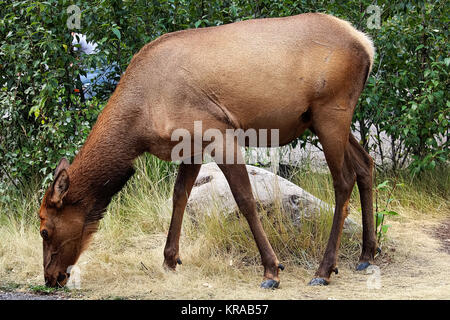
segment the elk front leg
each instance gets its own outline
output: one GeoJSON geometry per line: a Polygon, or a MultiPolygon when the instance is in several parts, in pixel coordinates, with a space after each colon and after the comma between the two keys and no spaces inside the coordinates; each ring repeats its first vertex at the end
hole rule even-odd
{"type": "Polygon", "coordinates": [[[176,180],[173,193],[173,207],[171,223],[169,229],[167,240],[164,251],[164,267],[174,271],[177,263],[182,264],[179,255],[179,242],[183,216],[190,193],[200,170],[201,164],[186,164],[182,163],[179,168],[178,174],[176,180]]]}

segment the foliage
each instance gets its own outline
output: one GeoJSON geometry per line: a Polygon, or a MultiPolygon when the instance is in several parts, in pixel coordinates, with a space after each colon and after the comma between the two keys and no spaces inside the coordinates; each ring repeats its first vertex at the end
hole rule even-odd
{"type": "Polygon", "coordinates": [[[81,71],[72,47],[72,40],[69,30],[64,28],[67,17],[65,8],[70,5],[70,1],[51,1],[43,2],[21,1],[0,1],[0,37],[2,41],[0,48],[0,85],[0,119],[1,123],[0,148],[0,164],[3,178],[6,178],[15,185],[24,184],[26,179],[34,175],[48,176],[55,167],[62,155],[71,158],[79,148],[86,137],[102,105],[99,101],[95,99],[81,103],[81,97],[75,93],[78,77],[81,71]]]}
{"type": "Polygon", "coordinates": [[[386,216],[397,216],[400,214],[390,208],[392,201],[394,201],[393,195],[397,187],[400,187],[404,184],[398,183],[395,179],[392,187],[389,180],[386,180],[381,183],[377,185],[374,191],[376,196],[375,217],[375,228],[377,237],[377,241],[380,246],[385,237],[390,226],[390,225],[385,224],[385,220],[386,216]],[[378,203],[379,193],[384,191],[387,192],[384,209],[380,211],[378,203]]]}
{"type": "Polygon", "coordinates": [[[447,94],[449,87],[449,58],[448,27],[449,7],[444,3],[436,1],[403,2],[384,6],[386,15],[383,21],[382,28],[374,31],[373,38],[378,51],[373,74],[368,83],[356,116],[360,122],[365,120],[365,128],[374,125],[378,132],[387,133],[391,143],[391,155],[383,155],[390,158],[394,169],[401,167],[410,161],[410,168],[414,174],[426,169],[434,169],[438,163],[445,163],[449,153],[448,145],[449,109],[450,104],[447,94]]]}
{"type": "MultiPolygon", "coordinates": [[[[233,0],[218,1],[184,0],[106,0],[78,1],[58,0],[38,1],[24,0],[20,1],[0,0],[0,195],[5,186],[22,187],[30,177],[39,175],[45,184],[61,156],[73,158],[115,87],[108,82],[94,87],[95,98],[85,99],[80,83],[80,76],[92,69],[107,65],[113,69],[106,76],[117,82],[135,53],[145,44],[165,33],[183,29],[221,25],[244,19],[286,16],[312,11],[329,13],[350,21],[359,29],[371,34],[378,52],[372,74],[355,113],[354,122],[362,133],[361,143],[368,149],[373,151],[379,148],[380,133],[385,134],[392,142],[392,154],[382,154],[382,159],[390,158],[394,169],[409,164],[413,173],[436,167],[448,158],[448,128],[450,104],[447,94],[449,85],[448,73],[450,65],[448,35],[449,5],[444,1],[379,1],[375,3],[381,8],[381,24],[379,29],[367,29],[367,21],[371,13],[365,10],[375,2],[370,0],[353,1],[233,0]],[[88,40],[98,43],[99,54],[81,56],[75,52],[70,31],[74,31],[87,35],[88,40]],[[81,30],[69,30],[66,23],[70,14],[66,10],[73,3],[81,9],[81,30]],[[375,127],[379,135],[371,138],[370,127],[375,127]]],[[[316,143],[311,134],[303,138],[316,143]]]]}
{"type": "Polygon", "coordinates": [[[60,292],[67,292],[70,290],[69,289],[65,287],[63,288],[56,288],[48,287],[44,285],[30,285],[29,288],[30,291],[36,294],[45,295],[49,295],[54,294],[60,292]]]}

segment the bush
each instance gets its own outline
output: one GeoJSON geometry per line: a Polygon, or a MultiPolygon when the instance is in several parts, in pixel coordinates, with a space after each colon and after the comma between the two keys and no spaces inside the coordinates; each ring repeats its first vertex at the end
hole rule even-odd
{"type": "Polygon", "coordinates": [[[67,16],[65,8],[69,5],[69,1],[34,2],[30,1],[0,1],[0,38],[4,39],[0,48],[1,87],[0,92],[0,163],[2,171],[2,178],[17,186],[26,182],[29,177],[37,175],[45,177],[49,176],[62,156],[71,158],[84,141],[103,104],[96,99],[82,102],[82,97],[74,90],[80,87],[77,80],[83,72],[72,47],[72,38],[69,30],[61,27],[66,25],[67,16]]]}
{"type": "Polygon", "coordinates": [[[380,29],[367,29],[366,24],[369,14],[366,9],[374,1],[301,1],[235,0],[231,1],[155,0],[120,1],[116,0],[70,1],[64,0],[28,1],[0,1],[0,129],[0,190],[14,185],[21,188],[30,177],[38,175],[45,184],[61,156],[72,158],[85,139],[92,125],[114,89],[111,85],[94,86],[95,98],[86,101],[80,89],[80,75],[84,75],[88,69],[108,65],[114,69],[111,75],[117,81],[134,54],[146,43],[165,33],[183,29],[219,25],[252,18],[284,16],[314,11],[326,12],[351,21],[359,29],[369,33],[374,40],[378,52],[372,73],[353,119],[362,135],[361,142],[368,150],[374,151],[380,148],[380,134],[386,134],[392,145],[392,154],[381,154],[381,158],[390,158],[394,169],[410,164],[413,173],[433,168],[448,159],[448,128],[450,103],[447,95],[449,84],[448,6],[439,1],[404,1],[396,3],[377,1],[382,13],[380,29]],[[81,57],[74,52],[71,35],[66,23],[71,13],[66,10],[74,3],[82,10],[81,29],[75,31],[87,35],[88,40],[98,43],[99,54],[81,57]],[[370,127],[376,127],[377,135],[371,138],[370,127]]]}

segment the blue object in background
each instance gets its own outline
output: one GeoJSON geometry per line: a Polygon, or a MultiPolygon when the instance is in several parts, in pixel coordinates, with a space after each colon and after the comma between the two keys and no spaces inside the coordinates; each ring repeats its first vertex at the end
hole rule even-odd
{"type": "Polygon", "coordinates": [[[80,75],[80,79],[82,83],[83,90],[85,99],[91,98],[95,96],[94,87],[100,85],[109,84],[113,86],[117,85],[117,81],[114,79],[117,79],[119,75],[118,76],[117,69],[118,71],[117,62],[103,68],[98,68],[89,70],[86,74],[86,76],[80,75]]]}
{"type": "MultiPolygon", "coordinates": [[[[115,79],[119,78],[117,62],[109,65],[105,61],[102,67],[94,69],[87,70],[86,76],[80,74],[80,79],[82,84],[84,96],[85,100],[91,98],[96,95],[93,89],[93,87],[104,84],[109,84],[114,87],[117,83],[115,79]]],[[[73,32],[72,33],[73,38],[72,45],[74,46],[74,50],[87,55],[96,54],[100,54],[96,43],[92,42],[88,42],[85,35],[73,32]]]]}

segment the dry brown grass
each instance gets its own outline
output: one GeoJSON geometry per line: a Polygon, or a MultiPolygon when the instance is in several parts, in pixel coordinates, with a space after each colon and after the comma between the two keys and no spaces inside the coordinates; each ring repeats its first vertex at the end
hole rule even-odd
{"type": "MultiPolygon", "coordinates": [[[[170,216],[170,204],[166,200],[170,196],[173,174],[166,175],[168,181],[164,181],[161,176],[150,176],[141,162],[137,178],[114,200],[94,240],[77,264],[81,270],[81,290],[73,291],[73,296],[88,299],[111,299],[115,298],[140,299],[450,299],[450,255],[441,250],[441,243],[432,235],[436,227],[449,214],[448,191],[438,187],[430,187],[422,192],[416,189],[425,187],[406,184],[395,196],[393,207],[401,216],[389,219],[390,228],[388,241],[383,244],[383,253],[375,260],[381,271],[381,289],[368,289],[367,282],[371,275],[354,271],[360,248],[360,235],[344,238],[339,263],[339,275],[332,275],[332,283],[326,287],[312,287],[306,286],[316,268],[329,232],[329,217],[304,227],[303,232],[293,230],[291,225],[277,226],[281,218],[264,218],[264,223],[275,250],[287,268],[281,274],[281,288],[275,291],[259,289],[262,273],[257,250],[244,219],[224,218],[219,214],[195,220],[186,218],[184,224],[180,252],[183,262],[176,273],[163,270],[163,249],[170,216]]],[[[0,287],[16,283],[23,289],[43,283],[42,264],[42,246],[38,231],[38,223],[32,213],[37,204],[26,206],[27,202],[38,202],[39,195],[33,194],[15,209],[30,213],[0,219],[0,287]]],[[[295,181],[312,193],[327,201],[332,201],[332,185],[327,175],[298,173],[295,181]]],[[[352,196],[353,219],[359,222],[357,192],[352,196]]]]}

